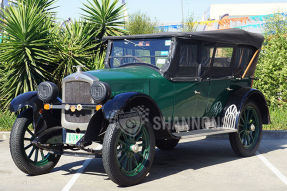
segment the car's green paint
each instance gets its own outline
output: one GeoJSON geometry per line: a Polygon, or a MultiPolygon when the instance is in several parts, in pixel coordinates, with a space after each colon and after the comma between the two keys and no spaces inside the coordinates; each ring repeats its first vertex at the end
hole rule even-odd
{"type": "Polygon", "coordinates": [[[89,71],[88,73],[98,78],[100,81],[107,82],[110,86],[112,90],[112,96],[114,96],[126,92],[136,92],[143,93],[150,96],[157,104],[161,111],[164,117],[202,117],[211,113],[215,115],[213,111],[211,112],[213,106],[219,101],[223,107],[230,92],[243,87],[250,86],[250,80],[220,79],[204,79],[201,81],[175,82],[167,79],[157,70],[150,67],[133,65],[119,68],[105,69],[94,71],[89,71]]]}
{"type": "Polygon", "coordinates": [[[100,70],[94,71],[89,71],[88,73],[96,77],[101,81],[106,82],[110,85],[112,92],[112,96],[122,93],[127,92],[136,92],[143,93],[150,96],[157,104],[161,111],[163,116],[167,118],[172,117],[173,113],[173,106],[174,90],[173,83],[162,76],[159,71],[150,67],[144,66],[126,66],[126,67],[107,69],[100,70]]]}

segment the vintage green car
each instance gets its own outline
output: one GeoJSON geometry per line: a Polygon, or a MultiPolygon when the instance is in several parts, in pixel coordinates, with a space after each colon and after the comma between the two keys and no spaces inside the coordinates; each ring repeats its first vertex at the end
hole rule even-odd
{"type": "Polygon", "coordinates": [[[107,37],[103,40],[107,43],[107,50],[104,70],[82,72],[79,65],[76,72],[63,79],[60,94],[57,86],[51,82],[42,82],[38,87],[37,91],[24,93],[15,98],[11,103],[10,108],[12,112],[21,111],[14,124],[10,138],[10,148],[12,157],[17,167],[25,173],[32,175],[47,173],[56,165],[62,155],[67,155],[89,157],[102,157],[104,167],[110,179],[120,186],[130,186],[138,183],[146,177],[152,165],[155,153],[155,147],[164,150],[173,149],[182,138],[220,134],[228,134],[232,148],[239,156],[251,156],[257,151],[262,135],[262,124],[270,124],[269,111],[265,99],[261,92],[252,88],[254,73],[261,46],[264,40],[262,35],[251,33],[238,29],[186,33],[166,33],[130,36],[107,37]]]}

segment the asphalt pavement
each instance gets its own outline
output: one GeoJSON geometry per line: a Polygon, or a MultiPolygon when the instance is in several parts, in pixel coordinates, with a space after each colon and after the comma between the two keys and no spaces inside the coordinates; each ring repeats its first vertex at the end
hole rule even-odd
{"type": "Polygon", "coordinates": [[[173,191],[178,190],[182,191],[193,190],[205,190],[222,191],[226,190],[231,191],[242,190],[246,191],[253,190],[273,190],[280,191],[287,190],[287,138],[264,138],[261,143],[257,155],[247,158],[241,158],[236,156],[231,149],[228,139],[224,138],[192,139],[193,140],[184,139],[173,151],[163,151],[157,150],[155,159],[150,173],[146,178],[144,182],[135,186],[124,188],[119,187],[110,180],[105,173],[101,159],[89,159],[63,156],[58,164],[51,173],[38,176],[27,176],[15,167],[10,155],[8,139],[0,138],[0,190],[8,190],[51,191],[64,190],[79,191],[92,190],[99,191],[112,190],[110,191],[123,190],[139,191],[147,190],[151,191],[156,190],[173,191]]]}

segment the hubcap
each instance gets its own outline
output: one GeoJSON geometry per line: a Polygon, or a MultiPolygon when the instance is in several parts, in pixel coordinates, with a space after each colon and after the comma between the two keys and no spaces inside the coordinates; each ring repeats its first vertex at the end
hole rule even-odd
{"type": "Polygon", "coordinates": [[[140,147],[139,144],[135,144],[130,146],[130,150],[134,152],[135,153],[139,152],[140,151],[140,147]]]}
{"type": "Polygon", "coordinates": [[[256,110],[252,107],[250,106],[246,108],[241,112],[239,126],[239,135],[241,142],[246,149],[253,147],[256,143],[258,139],[259,135],[259,119],[256,110]]]}

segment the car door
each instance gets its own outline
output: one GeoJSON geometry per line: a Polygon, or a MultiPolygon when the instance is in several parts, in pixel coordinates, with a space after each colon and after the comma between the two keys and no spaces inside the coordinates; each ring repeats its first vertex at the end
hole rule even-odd
{"type": "Polygon", "coordinates": [[[223,107],[228,97],[228,92],[232,90],[230,87],[233,73],[232,65],[233,61],[233,55],[234,49],[233,47],[225,46],[218,46],[214,47],[213,53],[214,51],[212,62],[209,71],[210,82],[209,95],[209,101],[206,113],[205,115],[211,117],[216,117],[223,109],[223,107]]]}
{"type": "Polygon", "coordinates": [[[181,42],[180,47],[178,65],[177,69],[176,69],[174,78],[172,79],[174,82],[173,89],[174,87],[174,113],[173,115],[174,119],[180,119],[187,118],[185,119],[199,118],[203,116],[205,111],[206,104],[208,103],[208,92],[209,86],[208,81],[200,81],[200,78],[198,76],[200,67],[199,69],[200,42],[196,41],[189,41],[185,40],[184,42],[181,42]]]}

